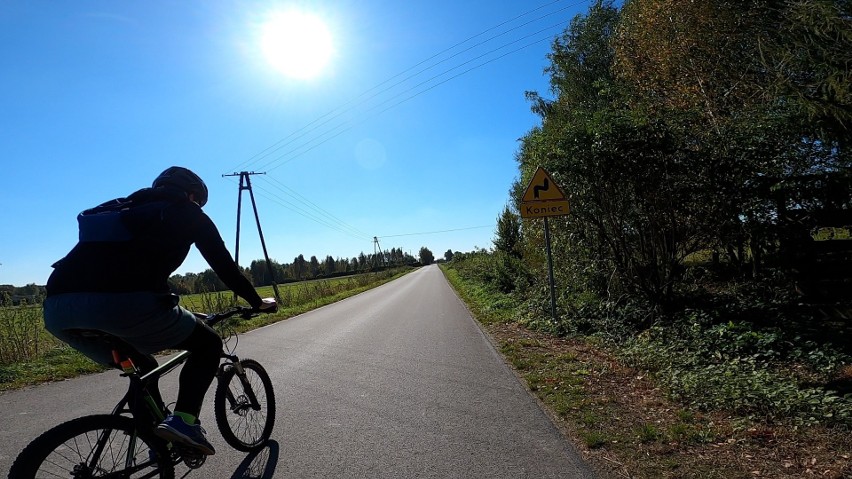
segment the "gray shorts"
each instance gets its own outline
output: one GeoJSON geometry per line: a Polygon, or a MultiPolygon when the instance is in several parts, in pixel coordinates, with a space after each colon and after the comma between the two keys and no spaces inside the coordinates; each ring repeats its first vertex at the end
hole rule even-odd
{"type": "Polygon", "coordinates": [[[143,292],[129,293],[68,293],[48,297],[44,302],[43,309],[46,330],[98,363],[109,364],[112,360],[110,348],[102,343],[67,333],[69,329],[90,329],[102,331],[117,336],[144,354],[152,354],[175,346],[191,335],[196,323],[196,318],[191,312],[177,305],[175,296],[143,292]]]}

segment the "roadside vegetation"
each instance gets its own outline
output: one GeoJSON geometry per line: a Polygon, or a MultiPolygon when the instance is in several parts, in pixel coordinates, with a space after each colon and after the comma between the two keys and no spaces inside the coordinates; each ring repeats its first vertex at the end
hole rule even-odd
{"type": "Polygon", "coordinates": [[[613,477],[852,477],[852,201],[852,76],[852,32],[850,2],[823,0],[733,2],[721,1],[632,0],[624,2],[596,1],[553,42],[546,73],[550,76],[550,92],[526,94],[541,122],[519,140],[517,181],[511,186],[506,207],[498,218],[493,249],[451,254],[443,270],[514,367],[597,465],[613,477]],[[549,219],[549,245],[541,218],[523,218],[525,189],[540,166],[567,195],[571,213],[549,219]],[[551,314],[546,248],[552,250],[556,312],[551,314]]]}
{"type": "Polygon", "coordinates": [[[758,327],[749,322],[720,322],[712,325],[692,312],[638,332],[625,326],[625,312],[616,307],[592,308],[580,316],[561,317],[557,322],[549,318],[549,299],[543,294],[501,291],[494,278],[500,276],[503,260],[499,252],[454,253],[453,260],[441,266],[446,276],[506,359],[604,478],[641,478],[852,477],[852,396],[847,388],[852,376],[848,355],[829,344],[794,337],[803,331],[758,327]]]}
{"type": "MultiPolygon", "coordinates": [[[[105,369],[86,358],[55,338],[44,330],[41,306],[31,305],[0,307],[0,391],[18,388],[24,386],[73,377],[82,374],[101,371],[105,369]]],[[[360,293],[390,281],[411,271],[412,267],[401,267],[378,272],[360,274],[343,278],[317,280],[278,285],[281,300],[278,312],[270,315],[261,315],[249,320],[232,320],[229,326],[241,332],[277,322],[360,293]]],[[[222,311],[235,304],[233,294],[229,292],[181,295],[181,305],[193,311],[210,312],[222,311]]],[[[274,291],[270,285],[256,289],[262,297],[275,297],[274,291]]]]}

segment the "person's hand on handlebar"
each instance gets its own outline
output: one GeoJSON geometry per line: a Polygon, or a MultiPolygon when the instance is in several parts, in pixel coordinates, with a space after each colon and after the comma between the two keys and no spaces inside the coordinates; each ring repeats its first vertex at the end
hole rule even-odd
{"type": "Polygon", "coordinates": [[[277,311],[277,303],[275,298],[262,298],[262,304],[255,310],[262,313],[273,313],[277,311]]]}

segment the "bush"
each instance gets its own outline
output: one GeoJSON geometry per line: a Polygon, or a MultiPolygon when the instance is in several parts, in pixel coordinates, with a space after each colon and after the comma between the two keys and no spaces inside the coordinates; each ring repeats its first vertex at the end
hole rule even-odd
{"type": "Polygon", "coordinates": [[[704,411],[723,409],[753,420],[788,421],[803,425],[822,424],[852,426],[852,396],[842,397],[835,392],[813,385],[799,385],[800,381],[788,372],[791,358],[812,357],[811,376],[827,378],[833,364],[841,364],[851,359],[843,354],[825,347],[817,348],[815,344],[801,343],[786,340],[782,331],[776,329],[764,330],[749,328],[747,324],[729,323],[708,326],[697,321],[688,326],[658,325],[624,344],[622,354],[629,364],[652,372],[659,382],[667,388],[671,397],[704,411]]]}

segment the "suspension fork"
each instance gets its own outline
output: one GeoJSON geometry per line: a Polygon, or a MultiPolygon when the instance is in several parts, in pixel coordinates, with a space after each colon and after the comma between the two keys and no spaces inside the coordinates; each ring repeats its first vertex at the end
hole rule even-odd
{"type": "MultiPolygon", "coordinates": [[[[256,411],[260,410],[260,405],[252,387],[249,382],[238,356],[223,353],[221,356],[229,361],[222,365],[221,370],[223,374],[226,366],[229,364],[234,368],[237,377],[240,381],[243,387],[243,390],[248,399],[252,409],[256,411]]],[[[226,397],[233,410],[237,404],[237,401],[230,388],[226,388],[226,397]]]]}

